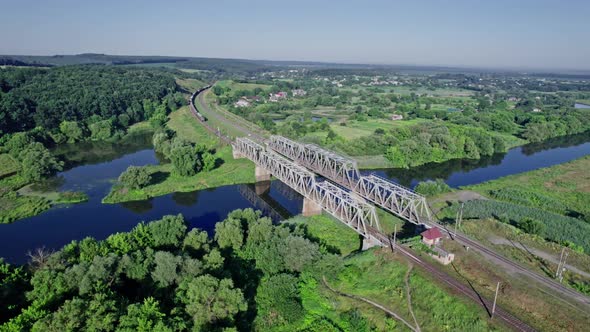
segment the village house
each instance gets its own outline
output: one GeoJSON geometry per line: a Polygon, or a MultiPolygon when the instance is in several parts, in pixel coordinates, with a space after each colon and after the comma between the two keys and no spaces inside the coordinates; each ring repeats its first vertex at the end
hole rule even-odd
{"type": "Polygon", "coordinates": [[[391,116],[391,120],[395,121],[398,120],[402,120],[403,118],[403,116],[399,114],[394,114],[391,116]]]}
{"type": "Polygon", "coordinates": [[[245,98],[241,98],[236,102],[235,101],[234,106],[239,107],[247,107],[251,105],[251,103],[247,100],[245,98]]]}
{"type": "Polygon", "coordinates": [[[287,92],[279,91],[281,92],[273,93],[269,94],[269,101],[273,102],[277,102],[282,99],[286,99],[287,97],[287,92]]]}
{"type": "Polygon", "coordinates": [[[430,246],[433,246],[439,243],[441,238],[442,238],[442,235],[439,229],[435,227],[433,227],[421,233],[422,239],[422,241],[426,244],[430,246]]]}
{"type": "Polygon", "coordinates": [[[533,108],[532,112],[537,113],[541,112],[541,109],[537,108],[533,108]]]}
{"type": "Polygon", "coordinates": [[[301,89],[293,89],[292,92],[293,96],[305,96],[307,92],[305,90],[301,89]]]}

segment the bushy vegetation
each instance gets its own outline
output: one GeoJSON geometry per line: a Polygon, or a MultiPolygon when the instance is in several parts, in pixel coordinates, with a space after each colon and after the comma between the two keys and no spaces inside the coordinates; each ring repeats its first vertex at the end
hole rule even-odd
{"type": "MultiPolygon", "coordinates": [[[[561,215],[530,207],[523,206],[506,202],[491,200],[474,200],[465,202],[464,207],[463,217],[469,219],[476,219],[495,218],[501,221],[511,223],[527,232],[535,234],[554,242],[561,243],[571,242],[579,246],[583,247],[586,252],[590,252],[590,225],[582,220],[561,215]]],[[[455,204],[449,208],[453,216],[456,212],[459,205],[455,204]]]]}
{"type": "Polygon", "coordinates": [[[434,181],[424,181],[417,184],[415,188],[415,191],[420,194],[427,196],[434,196],[439,195],[443,193],[449,192],[452,190],[449,185],[445,183],[443,179],[437,179],[434,181]]]}
{"type": "Polygon", "coordinates": [[[126,187],[130,189],[139,189],[144,187],[148,185],[152,179],[151,175],[147,169],[143,167],[129,166],[126,171],[125,171],[119,176],[118,181],[126,187]]]}
{"type": "Polygon", "coordinates": [[[590,166],[590,157],[584,157],[579,159],[566,163],[521,174],[516,174],[469,187],[468,189],[475,190],[499,200],[536,208],[578,218],[590,222],[590,196],[587,191],[590,183],[590,178],[587,171],[590,166]]]}
{"type": "Polygon", "coordinates": [[[12,285],[11,291],[0,293],[2,303],[9,304],[10,312],[3,313],[1,329],[9,331],[31,330],[36,331],[80,329],[165,331],[200,330],[258,330],[262,329],[279,330],[292,326],[296,331],[302,325],[305,312],[301,301],[300,278],[334,274],[342,263],[337,256],[320,252],[319,247],[289,228],[272,225],[270,220],[251,210],[238,210],[229,214],[226,220],[217,224],[215,239],[211,240],[206,233],[198,229],[188,230],[182,216],[165,216],[160,220],[145,224],[141,223],[128,233],[117,233],[100,242],[88,237],[81,241],[74,241],[52,255],[36,254],[29,274],[18,268],[2,264],[2,289],[12,285]]]}

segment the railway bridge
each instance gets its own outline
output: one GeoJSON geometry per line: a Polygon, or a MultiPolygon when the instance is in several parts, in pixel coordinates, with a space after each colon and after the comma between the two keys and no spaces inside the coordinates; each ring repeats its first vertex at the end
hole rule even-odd
{"type": "Polygon", "coordinates": [[[247,158],[255,163],[255,174],[257,182],[265,182],[270,180],[271,174],[296,191],[304,197],[303,208],[303,215],[308,216],[320,214],[323,209],[353,229],[363,237],[363,249],[378,245],[384,245],[383,238],[375,235],[381,232],[375,207],[353,192],[347,190],[328,181],[317,180],[314,173],[268,148],[261,145],[246,137],[237,138],[232,144],[234,158],[247,158]]]}

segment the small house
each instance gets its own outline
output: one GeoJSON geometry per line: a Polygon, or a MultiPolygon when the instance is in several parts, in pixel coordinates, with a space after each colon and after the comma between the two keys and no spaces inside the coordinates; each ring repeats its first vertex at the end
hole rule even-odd
{"type": "Polygon", "coordinates": [[[251,103],[247,100],[243,98],[242,98],[238,100],[238,101],[234,103],[234,106],[239,107],[246,107],[250,106],[251,103]]]}
{"type": "Polygon", "coordinates": [[[423,242],[428,245],[431,246],[438,244],[442,238],[442,235],[439,229],[435,227],[433,227],[421,233],[422,239],[423,242]]]}
{"type": "Polygon", "coordinates": [[[394,114],[391,116],[391,120],[395,121],[398,120],[402,120],[403,118],[403,116],[399,114],[394,114]]]}
{"type": "Polygon", "coordinates": [[[305,96],[307,92],[305,90],[301,89],[293,89],[292,92],[293,96],[305,96]]]}

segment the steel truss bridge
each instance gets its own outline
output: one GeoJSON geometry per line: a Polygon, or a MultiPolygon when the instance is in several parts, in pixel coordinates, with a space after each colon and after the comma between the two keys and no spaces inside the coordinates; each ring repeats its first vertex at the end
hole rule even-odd
{"type": "Polygon", "coordinates": [[[243,137],[237,139],[232,143],[235,157],[245,157],[254,162],[256,166],[265,170],[296,191],[304,197],[304,208],[307,203],[322,209],[337,218],[367,239],[372,239],[381,242],[373,237],[374,230],[380,231],[380,227],[375,208],[364,199],[355,194],[327,181],[316,181],[315,174],[305,168],[265,147],[247,138],[243,137]]]}
{"type": "Polygon", "coordinates": [[[431,214],[425,198],[409,189],[375,175],[361,175],[355,161],[326,150],[312,144],[303,144],[293,141],[281,136],[271,136],[267,144],[269,148],[314,172],[334,182],[403,219],[416,224],[425,224],[431,220],[431,214]]]}

